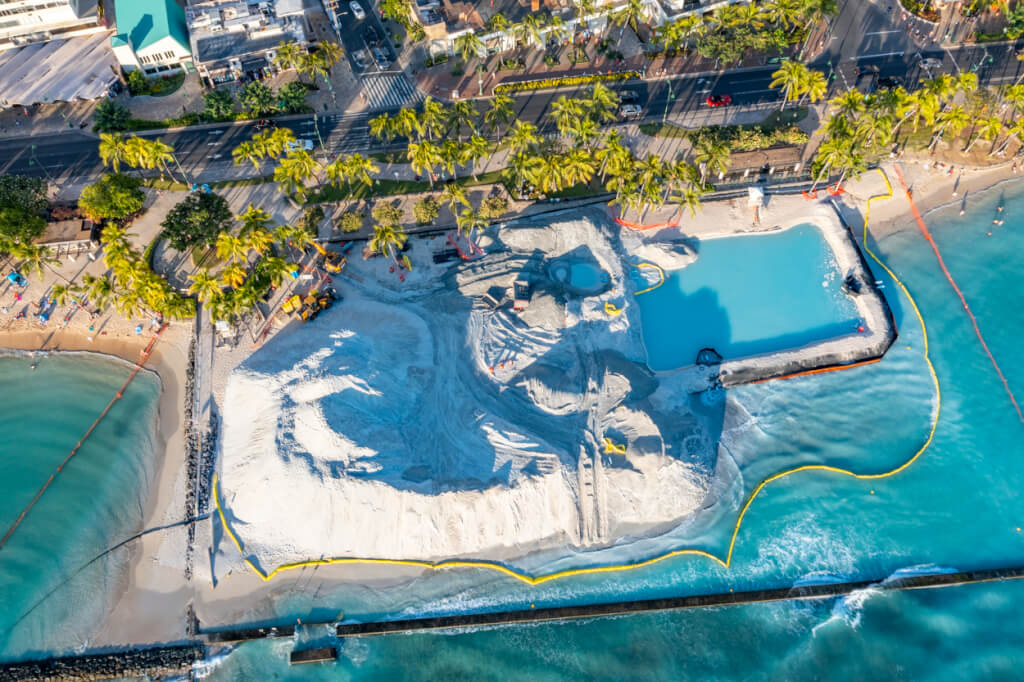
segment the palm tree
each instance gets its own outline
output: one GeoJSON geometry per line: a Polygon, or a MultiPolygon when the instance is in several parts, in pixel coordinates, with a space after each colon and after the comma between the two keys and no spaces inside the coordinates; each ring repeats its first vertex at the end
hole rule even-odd
{"type": "Polygon", "coordinates": [[[324,173],[327,180],[331,184],[340,189],[342,185],[351,182],[351,177],[349,176],[347,163],[344,157],[339,156],[333,161],[324,167],[324,173]]]}
{"type": "Polygon", "coordinates": [[[420,143],[410,143],[407,148],[407,157],[414,172],[427,175],[431,188],[433,188],[434,174],[434,169],[443,163],[440,147],[429,141],[424,141],[420,143]]]}
{"type": "Polygon", "coordinates": [[[252,162],[255,170],[259,170],[261,162],[266,155],[262,145],[252,139],[238,144],[232,152],[235,165],[239,165],[246,161],[252,162]]]}
{"type": "Polygon", "coordinates": [[[478,180],[478,173],[477,162],[490,155],[490,144],[484,137],[474,134],[462,148],[459,161],[464,165],[472,164],[474,180],[478,180]]]}
{"type": "Polygon", "coordinates": [[[788,0],[776,0],[773,2],[767,2],[762,5],[763,16],[771,23],[785,29],[797,26],[799,24],[801,16],[800,9],[795,2],[788,0]]]}
{"type": "Polygon", "coordinates": [[[369,134],[379,140],[384,140],[389,142],[394,138],[396,133],[394,125],[394,121],[387,113],[383,113],[378,116],[369,120],[369,134]]]}
{"type": "Polygon", "coordinates": [[[804,83],[802,91],[802,96],[806,96],[811,104],[815,103],[821,100],[826,96],[828,88],[828,82],[823,73],[817,70],[808,70],[807,77],[804,83]]]}
{"type": "Polygon", "coordinates": [[[498,33],[503,33],[507,31],[510,24],[507,18],[501,12],[495,12],[486,23],[486,29],[491,32],[498,33]]]}
{"type": "Polygon", "coordinates": [[[107,277],[103,277],[91,275],[85,275],[83,278],[83,284],[87,297],[97,309],[102,310],[106,308],[110,303],[114,294],[113,286],[107,277]]]}
{"type": "Polygon", "coordinates": [[[564,96],[560,96],[556,101],[551,104],[551,111],[549,115],[555,122],[560,134],[567,135],[570,131],[574,129],[577,121],[584,113],[584,109],[580,100],[572,99],[568,99],[564,96]]]}
{"type": "Polygon", "coordinates": [[[221,280],[224,286],[229,286],[236,289],[242,286],[246,279],[247,273],[244,267],[237,263],[233,263],[226,266],[221,270],[220,275],[221,280]]]}
{"type": "Polygon", "coordinates": [[[864,95],[855,89],[849,89],[829,102],[835,110],[835,114],[844,118],[852,120],[858,114],[865,109],[864,95]]]}
{"type": "Polygon", "coordinates": [[[456,206],[461,205],[467,208],[471,208],[471,204],[464,190],[461,186],[454,183],[450,183],[445,186],[441,195],[441,201],[447,203],[452,214],[456,215],[456,206]]]}
{"type": "Polygon", "coordinates": [[[45,268],[48,266],[57,264],[59,261],[53,254],[48,247],[41,245],[28,243],[30,244],[16,244],[16,249],[12,251],[11,255],[22,260],[17,270],[20,271],[35,273],[38,277],[42,278],[45,268]]]}
{"type": "Polygon", "coordinates": [[[489,223],[483,216],[469,208],[468,208],[456,216],[457,229],[461,232],[465,234],[468,239],[472,240],[473,232],[479,229],[485,228],[489,223]]]}
{"type": "Polygon", "coordinates": [[[274,60],[274,65],[283,70],[292,69],[296,69],[301,65],[305,50],[300,47],[296,42],[282,42],[276,49],[276,54],[274,60]]]}
{"type": "Polygon", "coordinates": [[[131,150],[127,144],[124,135],[119,133],[100,133],[99,153],[102,161],[105,166],[111,166],[114,172],[119,173],[122,162],[131,165],[135,160],[131,154],[131,150]]]}
{"type": "Polygon", "coordinates": [[[447,122],[448,117],[442,104],[428,96],[424,101],[423,106],[423,111],[419,118],[422,128],[422,132],[428,136],[428,139],[432,140],[435,134],[440,134],[444,132],[447,122]]]}
{"type": "Polygon", "coordinates": [[[1001,117],[997,116],[990,116],[979,122],[977,133],[964,150],[967,154],[979,139],[984,139],[989,142],[999,136],[1003,131],[1005,126],[1001,117]]]}
{"type": "Polygon", "coordinates": [[[779,69],[772,74],[773,79],[768,86],[773,89],[781,87],[783,96],[780,110],[784,108],[788,101],[796,101],[804,91],[810,77],[808,67],[802,63],[794,60],[789,60],[782,63],[779,69]]]}
{"type": "Polygon", "coordinates": [[[589,183],[593,176],[596,169],[596,162],[590,153],[583,149],[575,148],[560,157],[560,162],[562,166],[562,180],[566,186],[589,183]]]}
{"type": "Polygon", "coordinates": [[[203,268],[194,274],[189,276],[190,284],[188,292],[196,297],[201,303],[205,304],[215,299],[222,294],[222,287],[220,279],[212,275],[208,268],[203,268]]]}
{"type": "Polygon", "coordinates": [[[877,141],[884,145],[889,143],[894,127],[894,121],[891,115],[883,113],[877,113],[869,111],[858,118],[856,126],[856,133],[864,139],[869,147],[874,147],[877,141]]]}
{"type": "Polygon", "coordinates": [[[168,176],[173,178],[173,174],[169,171],[168,162],[173,161],[184,179],[187,183],[187,179],[183,170],[177,160],[173,152],[174,150],[172,146],[162,142],[160,138],[151,141],[146,145],[147,153],[147,157],[150,163],[160,166],[168,176]]]}
{"type": "Polygon", "coordinates": [[[627,0],[627,3],[611,14],[611,18],[612,22],[622,27],[620,31],[619,41],[620,43],[626,26],[628,25],[636,33],[638,33],[638,26],[640,21],[646,21],[646,17],[648,12],[645,0],[627,0]]]}
{"type": "Polygon", "coordinates": [[[58,284],[53,287],[51,291],[50,296],[58,306],[64,306],[70,301],[76,298],[80,292],[80,288],[72,284],[58,284]]]}
{"type": "Polygon", "coordinates": [[[602,84],[598,83],[594,87],[588,102],[588,109],[591,116],[598,121],[603,122],[608,122],[617,119],[616,111],[619,104],[619,97],[615,92],[602,84]]]}
{"type": "Polygon", "coordinates": [[[486,48],[483,42],[473,29],[467,29],[467,32],[456,37],[454,41],[454,48],[456,52],[460,53],[464,61],[468,62],[473,57],[483,57],[486,53],[486,48]]]}
{"type": "Polygon", "coordinates": [[[259,271],[265,275],[275,287],[279,286],[286,278],[291,277],[296,273],[296,266],[288,262],[283,258],[275,256],[265,256],[258,264],[259,271]]]}
{"type": "Polygon", "coordinates": [[[730,155],[730,148],[725,142],[705,137],[699,140],[694,149],[696,153],[694,159],[701,170],[701,185],[705,184],[709,172],[722,173],[728,170],[730,155]]]}
{"type": "Polygon", "coordinates": [[[398,226],[387,224],[374,224],[374,232],[368,243],[369,247],[373,252],[382,254],[390,258],[394,259],[394,253],[401,249],[404,245],[407,239],[407,235],[398,226]]]}
{"type": "Polygon", "coordinates": [[[837,11],[837,0],[803,0],[801,11],[804,21],[804,25],[808,26],[822,19],[827,16],[834,16],[837,11]]]}
{"type": "Polygon", "coordinates": [[[441,164],[453,178],[457,177],[456,169],[461,160],[463,153],[463,145],[453,140],[445,140],[439,147],[441,159],[441,164]]]}
{"type": "Polygon", "coordinates": [[[226,232],[218,235],[216,242],[216,252],[219,259],[226,260],[244,262],[248,259],[249,246],[246,240],[226,232]]]}
{"type": "Polygon", "coordinates": [[[352,179],[357,179],[369,188],[373,183],[372,173],[374,175],[380,172],[380,167],[370,159],[358,153],[354,153],[345,158],[345,164],[347,171],[347,176],[352,179]]]}
{"type": "Polygon", "coordinates": [[[414,110],[407,108],[403,108],[396,114],[392,120],[392,126],[394,131],[410,140],[421,137],[424,133],[424,126],[421,119],[414,110]]]}
{"type": "Polygon", "coordinates": [[[965,108],[961,106],[954,106],[942,112],[940,112],[936,118],[936,128],[928,148],[933,149],[942,138],[946,132],[951,132],[954,138],[958,136],[963,129],[969,125],[971,121],[970,117],[965,108]]]}
{"type": "Polygon", "coordinates": [[[514,101],[511,97],[503,95],[498,95],[490,99],[490,107],[484,114],[484,121],[493,133],[499,136],[500,126],[507,124],[515,118],[515,114],[512,108],[514,101]]]}
{"type": "Polygon", "coordinates": [[[456,130],[459,142],[461,143],[461,134],[462,126],[465,125],[473,134],[477,133],[475,124],[478,113],[472,102],[468,100],[459,100],[453,104],[451,109],[448,112],[448,119],[447,126],[450,131],[453,127],[456,130]]]}
{"type": "Polygon", "coordinates": [[[268,230],[262,229],[256,229],[251,231],[243,238],[243,242],[247,249],[255,252],[261,256],[267,252],[274,241],[274,237],[268,230]]]}
{"type": "Polygon", "coordinates": [[[551,15],[548,22],[548,35],[549,39],[553,39],[557,42],[561,42],[568,38],[570,34],[568,27],[563,19],[557,15],[551,15]]]}
{"type": "Polygon", "coordinates": [[[535,14],[527,14],[519,25],[521,35],[524,43],[528,44],[532,43],[538,49],[544,48],[544,41],[542,33],[544,26],[544,20],[539,16],[535,14]]]}
{"type": "Polygon", "coordinates": [[[526,176],[528,180],[546,194],[559,191],[563,186],[563,169],[561,156],[552,154],[546,154],[530,158],[526,170],[526,176]]]}
{"type": "Polygon", "coordinates": [[[681,215],[684,208],[689,210],[693,219],[696,214],[696,210],[701,207],[701,197],[702,193],[698,190],[692,187],[688,187],[681,190],[679,194],[672,197],[672,201],[679,203],[679,211],[681,215]]]}
{"type": "Polygon", "coordinates": [[[235,217],[244,224],[239,233],[243,234],[256,230],[266,230],[266,229],[272,218],[268,212],[261,208],[256,207],[254,204],[250,203],[244,213],[235,217]]]}
{"type": "Polygon", "coordinates": [[[507,144],[510,153],[513,155],[524,152],[540,142],[536,126],[529,122],[525,122],[517,120],[513,125],[504,139],[507,144]]]}
{"type": "Polygon", "coordinates": [[[283,193],[290,194],[296,193],[305,197],[305,182],[319,170],[319,163],[306,151],[302,149],[294,149],[282,158],[274,173],[274,179],[283,193]]]}

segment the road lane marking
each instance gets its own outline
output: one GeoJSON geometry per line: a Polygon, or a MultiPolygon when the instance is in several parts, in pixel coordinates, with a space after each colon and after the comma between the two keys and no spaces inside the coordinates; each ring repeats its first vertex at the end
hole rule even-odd
{"type": "Polygon", "coordinates": [[[902,56],[906,53],[903,51],[895,51],[897,52],[882,53],[867,55],[862,55],[858,56],[850,57],[849,61],[855,61],[860,60],[880,57],[895,56],[902,56]]]}

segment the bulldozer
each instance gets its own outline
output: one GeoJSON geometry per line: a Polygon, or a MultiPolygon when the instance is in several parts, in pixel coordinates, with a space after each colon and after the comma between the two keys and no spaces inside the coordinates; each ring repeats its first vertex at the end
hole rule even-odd
{"type": "Polygon", "coordinates": [[[343,255],[339,253],[326,250],[320,243],[313,241],[312,246],[319,252],[321,260],[318,264],[328,273],[332,274],[336,274],[341,272],[347,262],[347,258],[343,255]]]}

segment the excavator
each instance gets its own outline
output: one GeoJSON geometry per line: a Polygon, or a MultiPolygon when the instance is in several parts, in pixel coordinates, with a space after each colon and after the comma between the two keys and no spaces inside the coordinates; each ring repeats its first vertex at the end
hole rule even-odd
{"type": "Polygon", "coordinates": [[[286,313],[295,315],[304,322],[312,321],[324,310],[328,309],[338,297],[333,287],[328,287],[322,292],[315,289],[310,290],[305,296],[294,295],[283,302],[280,308],[286,313]]]}
{"type": "Polygon", "coordinates": [[[326,250],[322,245],[313,240],[312,245],[319,253],[322,260],[320,264],[327,273],[332,274],[337,274],[341,272],[347,262],[347,258],[342,254],[335,252],[326,250]]]}

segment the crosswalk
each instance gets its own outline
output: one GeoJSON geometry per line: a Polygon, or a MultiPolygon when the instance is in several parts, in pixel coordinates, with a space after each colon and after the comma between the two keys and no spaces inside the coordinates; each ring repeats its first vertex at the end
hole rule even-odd
{"type": "Polygon", "coordinates": [[[361,83],[369,110],[374,111],[397,109],[415,104],[422,100],[422,95],[412,85],[404,73],[382,73],[363,76],[361,83]]]}

